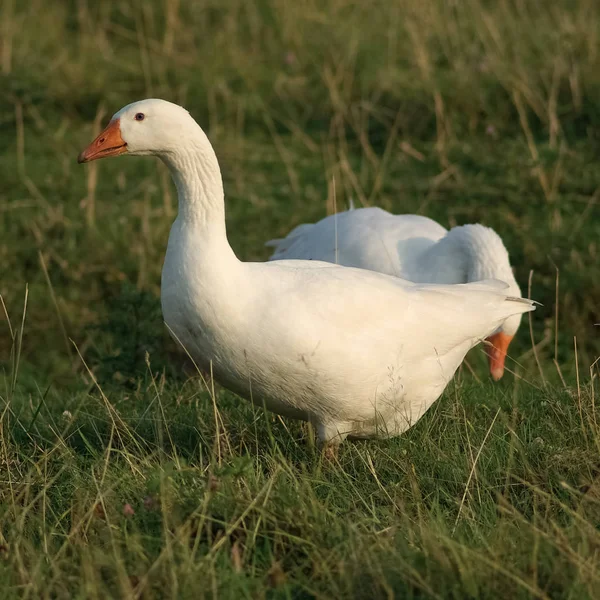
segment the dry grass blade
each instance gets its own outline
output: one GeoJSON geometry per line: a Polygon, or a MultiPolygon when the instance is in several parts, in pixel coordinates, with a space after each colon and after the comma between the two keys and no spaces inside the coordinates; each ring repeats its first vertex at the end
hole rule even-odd
{"type": "Polygon", "coordinates": [[[467,495],[472,478],[474,474],[480,456],[484,446],[500,412],[500,409],[498,409],[486,433],[473,462],[467,481],[465,485],[465,489],[462,497],[452,531],[452,536],[455,533],[467,495]]]}

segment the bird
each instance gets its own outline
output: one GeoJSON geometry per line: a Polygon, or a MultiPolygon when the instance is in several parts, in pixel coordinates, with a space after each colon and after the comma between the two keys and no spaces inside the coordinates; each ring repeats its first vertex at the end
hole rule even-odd
{"type": "MultiPolygon", "coordinates": [[[[268,240],[265,245],[275,249],[269,260],[296,259],[325,261],[351,267],[367,269],[403,278],[416,283],[437,283],[456,284],[497,278],[507,284],[510,296],[521,297],[521,291],[511,268],[508,251],[499,235],[491,228],[478,224],[470,224],[454,227],[448,231],[436,221],[420,215],[406,214],[395,215],[378,207],[367,207],[355,209],[351,206],[350,210],[331,215],[315,223],[302,224],[293,229],[285,238],[268,240]]],[[[508,348],[520,325],[522,315],[516,314],[508,317],[487,339],[486,352],[488,356],[490,374],[496,382],[503,377],[508,348]]]]}
{"type": "Polygon", "coordinates": [[[384,438],[400,434],[416,423],[443,391],[469,349],[492,332],[510,315],[534,310],[533,301],[509,296],[505,284],[494,280],[461,285],[416,284],[384,274],[317,261],[286,260],[267,262],[242,262],[236,257],[227,239],[223,182],[215,151],[203,130],[186,109],[162,99],[147,99],[129,104],[114,114],[107,126],[78,156],[79,163],[121,155],[156,156],[166,164],[177,187],[178,212],[171,227],[161,277],[161,302],[163,317],[170,332],[202,369],[210,369],[217,381],[239,395],[278,414],[312,423],[323,450],[337,449],[345,438],[384,438]]]}

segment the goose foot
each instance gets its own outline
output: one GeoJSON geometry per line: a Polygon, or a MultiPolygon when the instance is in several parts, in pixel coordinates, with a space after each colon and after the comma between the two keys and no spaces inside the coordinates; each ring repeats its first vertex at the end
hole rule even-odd
{"type": "Polygon", "coordinates": [[[322,456],[325,461],[333,463],[337,462],[339,453],[339,443],[327,443],[322,446],[322,456]]]}

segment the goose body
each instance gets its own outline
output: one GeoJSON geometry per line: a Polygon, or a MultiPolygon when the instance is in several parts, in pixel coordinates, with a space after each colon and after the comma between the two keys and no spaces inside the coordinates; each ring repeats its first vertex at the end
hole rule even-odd
{"type": "MultiPolygon", "coordinates": [[[[501,239],[493,229],[477,224],[454,227],[449,231],[433,220],[419,215],[395,215],[376,207],[367,207],[331,215],[314,224],[302,224],[290,232],[286,238],[271,240],[266,245],[275,249],[269,260],[295,259],[318,260],[380,272],[418,283],[458,284],[491,279],[503,280],[508,286],[508,295],[521,297],[521,292],[512,272],[508,253],[501,239]]],[[[520,324],[521,314],[508,317],[490,337],[490,369],[493,377],[498,380],[503,374],[506,351],[520,324]]]]}
{"type": "Polygon", "coordinates": [[[495,281],[455,286],[418,285],[382,274],[318,261],[285,260],[266,263],[245,263],[238,260],[226,239],[223,190],[217,158],[203,131],[183,108],[161,100],[145,100],[127,106],[114,115],[106,130],[79,156],[80,163],[115,154],[158,155],[168,166],[178,189],[179,211],[171,230],[162,274],[161,299],[164,319],[173,335],[203,368],[212,367],[216,379],[240,395],[283,415],[311,421],[316,427],[320,441],[337,443],[349,435],[357,437],[385,437],[402,433],[422,416],[444,389],[468,350],[510,315],[533,310],[532,302],[507,296],[506,285],[495,281]]]}

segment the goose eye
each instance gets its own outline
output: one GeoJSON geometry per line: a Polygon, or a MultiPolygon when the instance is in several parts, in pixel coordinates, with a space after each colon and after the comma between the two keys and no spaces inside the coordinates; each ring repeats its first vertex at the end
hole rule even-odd
{"type": "Polygon", "coordinates": [[[144,120],[145,116],[144,113],[137,113],[135,116],[135,120],[140,121],[144,120]]]}

